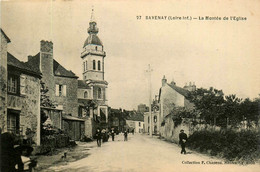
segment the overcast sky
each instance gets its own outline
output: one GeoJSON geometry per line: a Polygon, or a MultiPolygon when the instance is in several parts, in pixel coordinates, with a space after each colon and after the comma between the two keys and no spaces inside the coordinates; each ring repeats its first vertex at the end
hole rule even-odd
{"type": "Polygon", "coordinates": [[[83,44],[88,35],[87,31],[91,14],[92,5],[94,6],[95,16],[99,30],[98,36],[102,41],[107,55],[105,59],[105,78],[108,82],[108,105],[114,108],[137,109],[137,105],[141,103],[148,103],[148,86],[146,70],[149,63],[153,67],[152,77],[152,89],[153,95],[158,94],[163,74],[170,82],[173,78],[177,85],[183,87],[186,82],[195,82],[197,86],[207,88],[211,86],[223,90],[225,94],[236,94],[242,98],[256,98],[260,92],[260,54],[259,50],[260,44],[260,11],[260,2],[256,0],[246,1],[198,1],[130,1],[47,1],[1,2],[1,26],[11,40],[7,50],[21,60],[26,61],[28,55],[34,55],[39,52],[41,40],[51,40],[54,44],[54,58],[67,69],[71,70],[82,79],[82,62],[80,56],[83,44]],[[203,16],[216,16],[223,17],[237,16],[246,17],[247,21],[206,21],[194,20],[190,21],[180,20],[145,20],[145,16],[190,16],[194,17],[203,16]],[[136,15],[142,15],[142,20],[137,20],[136,15]]]}

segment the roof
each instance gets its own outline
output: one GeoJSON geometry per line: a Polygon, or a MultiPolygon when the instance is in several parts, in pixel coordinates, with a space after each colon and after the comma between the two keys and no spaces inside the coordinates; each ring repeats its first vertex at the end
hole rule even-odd
{"type": "MultiPolygon", "coordinates": [[[[79,78],[71,71],[66,69],[60,64],[55,60],[53,58],[53,72],[55,76],[67,77],[74,78],[79,78]]],[[[38,53],[34,56],[29,56],[29,58],[27,62],[25,63],[31,66],[35,69],[39,71],[40,71],[40,53],[38,53]]]]}
{"type": "Polygon", "coordinates": [[[167,82],[168,87],[169,86],[180,94],[186,97],[188,95],[189,91],[183,88],[179,87],[175,85],[169,84],[167,82]]]}
{"type": "Polygon", "coordinates": [[[68,70],[66,69],[55,60],[53,60],[53,72],[55,76],[69,77],[74,78],[79,78],[70,70],[68,70]]]}
{"type": "Polygon", "coordinates": [[[139,121],[144,121],[144,117],[143,114],[139,113],[132,113],[130,116],[126,117],[126,120],[139,121]]]}
{"type": "Polygon", "coordinates": [[[82,80],[78,80],[78,88],[89,89],[90,89],[90,88],[86,82],[87,81],[82,80]]]}
{"type": "Polygon", "coordinates": [[[10,66],[12,66],[21,70],[30,74],[37,75],[38,77],[42,75],[41,74],[40,71],[35,68],[29,64],[19,61],[16,57],[14,57],[11,53],[7,52],[7,64],[10,66]]]}
{"type": "Polygon", "coordinates": [[[88,45],[91,44],[104,46],[103,45],[101,41],[97,35],[95,34],[90,34],[86,40],[84,44],[83,48],[88,45]]]}
{"type": "Polygon", "coordinates": [[[79,121],[83,121],[84,123],[85,120],[80,118],[68,115],[64,115],[63,114],[62,119],[66,120],[79,121]]]}
{"type": "Polygon", "coordinates": [[[9,38],[1,28],[2,35],[3,34],[7,41],[7,43],[11,42],[11,40],[9,38]]]}

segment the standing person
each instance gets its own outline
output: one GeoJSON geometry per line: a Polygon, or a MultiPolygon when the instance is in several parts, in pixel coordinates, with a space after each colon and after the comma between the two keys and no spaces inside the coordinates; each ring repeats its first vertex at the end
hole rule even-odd
{"type": "Polygon", "coordinates": [[[97,146],[100,147],[101,147],[101,132],[98,128],[96,134],[97,142],[97,146]]]}
{"type": "Polygon", "coordinates": [[[115,133],[113,127],[111,132],[112,140],[113,141],[114,141],[115,133]]]}
{"type": "Polygon", "coordinates": [[[182,150],[181,151],[181,155],[182,153],[186,154],[185,146],[187,139],[187,134],[183,132],[185,131],[182,129],[180,130],[179,139],[179,143],[181,146],[182,150]]]}
{"type": "Polygon", "coordinates": [[[125,129],[124,136],[124,141],[127,141],[127,137],[128,133],[125,129]]]}

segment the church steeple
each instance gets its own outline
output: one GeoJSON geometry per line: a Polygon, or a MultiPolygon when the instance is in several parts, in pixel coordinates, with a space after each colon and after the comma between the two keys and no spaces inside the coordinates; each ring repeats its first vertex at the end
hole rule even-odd
{"type": "Polygon", "coordinates": [[[94,17],[94,9],[92,9],[91,16],[89,24],[88,33],[89,34],[83,46],[83,52],[81,53],[81,57],[83,61],[83,80],[93,80],[104,81],[104,66],[105,66],[104,62],[104,58],[106,55],[103,45],[97,34],[98,34],[99,30],[98,30],[96,21],[94,17]]]}
{"type": "Polygon", "coordinates": [[[97,28],[97,24],[95,20],[94,13],[94,9],[92,9],[91,18],[89,24],[88,33],[91,34],[95,34],[96,35],[98,33],[99,29],[97,28]]]}

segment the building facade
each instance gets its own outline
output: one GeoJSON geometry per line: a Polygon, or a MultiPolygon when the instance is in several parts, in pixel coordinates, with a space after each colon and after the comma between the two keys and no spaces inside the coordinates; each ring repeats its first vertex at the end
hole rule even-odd
{"type": "Polygon", "coordinates": [[[189,127],[182,124],[177,127],[175,126],[171,116],[169,115],[172,111],[174,107],[183,107],[188,110],[190,110],[194,108],[194,104],[192,103],[186,98],[189,92],[192,91],[196,90],[196,88],[195,84],[190,84],[188,87],[187,85],[182,88],[176,85],[176,84],[173,80],[171,83],[167,83],[167,78],[166,80],[165,75],[162,80],[162,87],[160,88],[159,95],[159,114],[158,123],[160,127],[159,131],[161,135],[162,136],[168,139],[174,139],[175,141],[178,140],[178,136],[180,129],[184,129],[189,135],[189,127]]]}
{"type": "Polygon", "coordinates": [[[6,96],[1,107],[1,128],[2,132],[10,132],[23,137],[27,137],[28,131],[31,131],[30,136],[33,144],[40,145],[40,83],[41,75],[40,71],[36,68],[25,63],[20,61],[10,53],[7,50],[7,43],[11,41],[7,37],[1,29],[1,38],[5,38],[5,41],[2,40],[3,45],[1,45],[1,65],[7,65],[4,67],[1,66],[1,70],[5,72],[1,73],[1,88],[5,87],[4,92],[6,96]]]}

